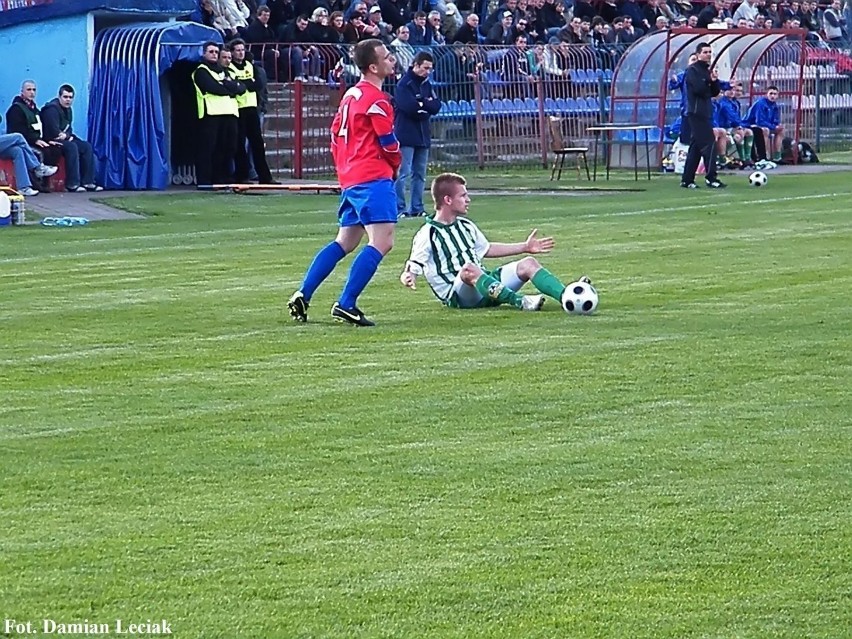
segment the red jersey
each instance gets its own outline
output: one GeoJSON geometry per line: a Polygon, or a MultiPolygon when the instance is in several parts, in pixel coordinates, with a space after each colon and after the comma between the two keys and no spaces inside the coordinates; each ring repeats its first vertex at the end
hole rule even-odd
{"type": "Polygon", "coordinates": [[[369,82],[362,80],[345,92],[331,127],[331,149],[341,189],[381,179],[392,179],[401,162],[400,146],[393,132],[394,115],[389,96],[369,82]]]}

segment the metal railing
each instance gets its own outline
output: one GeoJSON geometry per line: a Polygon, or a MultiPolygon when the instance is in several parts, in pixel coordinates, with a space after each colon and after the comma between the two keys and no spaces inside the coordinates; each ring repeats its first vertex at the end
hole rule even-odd
{"type": "MultiPolygon", "coordinates": [[[[593,140],[586,128],[600,122],[609,122],[612,71],[622,50],[566,45],[534,45],[521,52],[510,47],[446,46],[431,48],[435,61],[431,82],[444,107],[432,120],[432,148],[429,162],[445,169],[548,166],[551,143],[548,130],[550,116],[561,117],[565,143],[587,145],[593,140]]],[[[334,173],[329,147],[329,126],[345,88],[359,79],[351,60],[351,46],[291,45],[250,45],[257,48],[256,58],[264,60],[271,79],[270,96],[265,122],[265,136],[270,166],[276,175],[298,179],[334,173]],[[300,54],[289,51],[299,46],[300,54]],[[278,55],[269,53],[276,46],[278,55]]],[[[801,109],[801,137],[819,149],[847,148],[852,134],[852,59],[846,50],[823,47],[810,50],[806,60],[801,102],[796,94],[782,109],[801,109]]],[[[784,83],[796,70],[780,64],[761,69],[761,79],[784,83]]],[[[664,156],[665,131],[654,130],[650,137],[664,156]]],[[[396,50],[403,66],[408,66],[410,51],[396,50]]],[[[383,87],[393,96],[395,78],[383,87]]]]}

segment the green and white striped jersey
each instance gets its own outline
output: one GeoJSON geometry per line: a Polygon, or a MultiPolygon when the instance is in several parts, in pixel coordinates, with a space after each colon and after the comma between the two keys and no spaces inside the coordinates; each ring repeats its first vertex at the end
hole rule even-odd
{"type": "Polygon", "coordinates": [[[491,245],[478,227],[470,220],[464,217],[458,217],[453,223],[448,225],[429,219],[414,237],[411,254],[407,263],[408,270],[425,277],[434,294],[442,301],[446,303],[451,295],[454,281],[463,265],[470,262],[482,266],[482,260],[491,245]]]}

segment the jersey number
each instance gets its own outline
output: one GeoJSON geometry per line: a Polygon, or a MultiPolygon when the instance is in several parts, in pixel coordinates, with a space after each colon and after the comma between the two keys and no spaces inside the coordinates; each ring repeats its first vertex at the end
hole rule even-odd
{"type": "MultiPolygon", "coordinates": [[[[340,128],[338,132],[338,137],[343,137],[346,143],[348,143],[349,121],[349,108],[352,101],[344,101],[341,107],[341,119],[340,128]]],[[[357,87],[353,87],[348,90],[344,96],[344,99],[351,96],[353,100],[358,100],[363,95],[361,90],[357,87]]]]}

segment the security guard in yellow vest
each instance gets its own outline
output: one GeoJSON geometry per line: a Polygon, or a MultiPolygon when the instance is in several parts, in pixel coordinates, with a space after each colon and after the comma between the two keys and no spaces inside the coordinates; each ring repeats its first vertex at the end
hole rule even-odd
{"type": "Polygon", "coordinates": [[[239,123],[235,170],[235,181],[244,182],[248,180],[249,172],[248,156],[246,152],[246,139],[251,152],[254,165],[260,184],[275,184],[268,166],[258,108],[257,87],[254,75],[254,65],[246,59],[246,42],[239,38],[231,41],[228,46],[232,54],[232,61],[229,69],[233,78],[241,82],[246,88],[246,92],[237,97],[239,112],[239,123]]]}
{"type": "Polygon", "coordinates": [[[220,45],[211,41],[204,44],[203,51],[203,60],[192,74],[195,89],[199,122],[198,134],[198,153],[196,163],[196,182],[198,186],[231,183],[231,165],[236,154],[238,107],[235,97],[245,92],[245,86],[229,77],[219,63],[220,45]]]}

